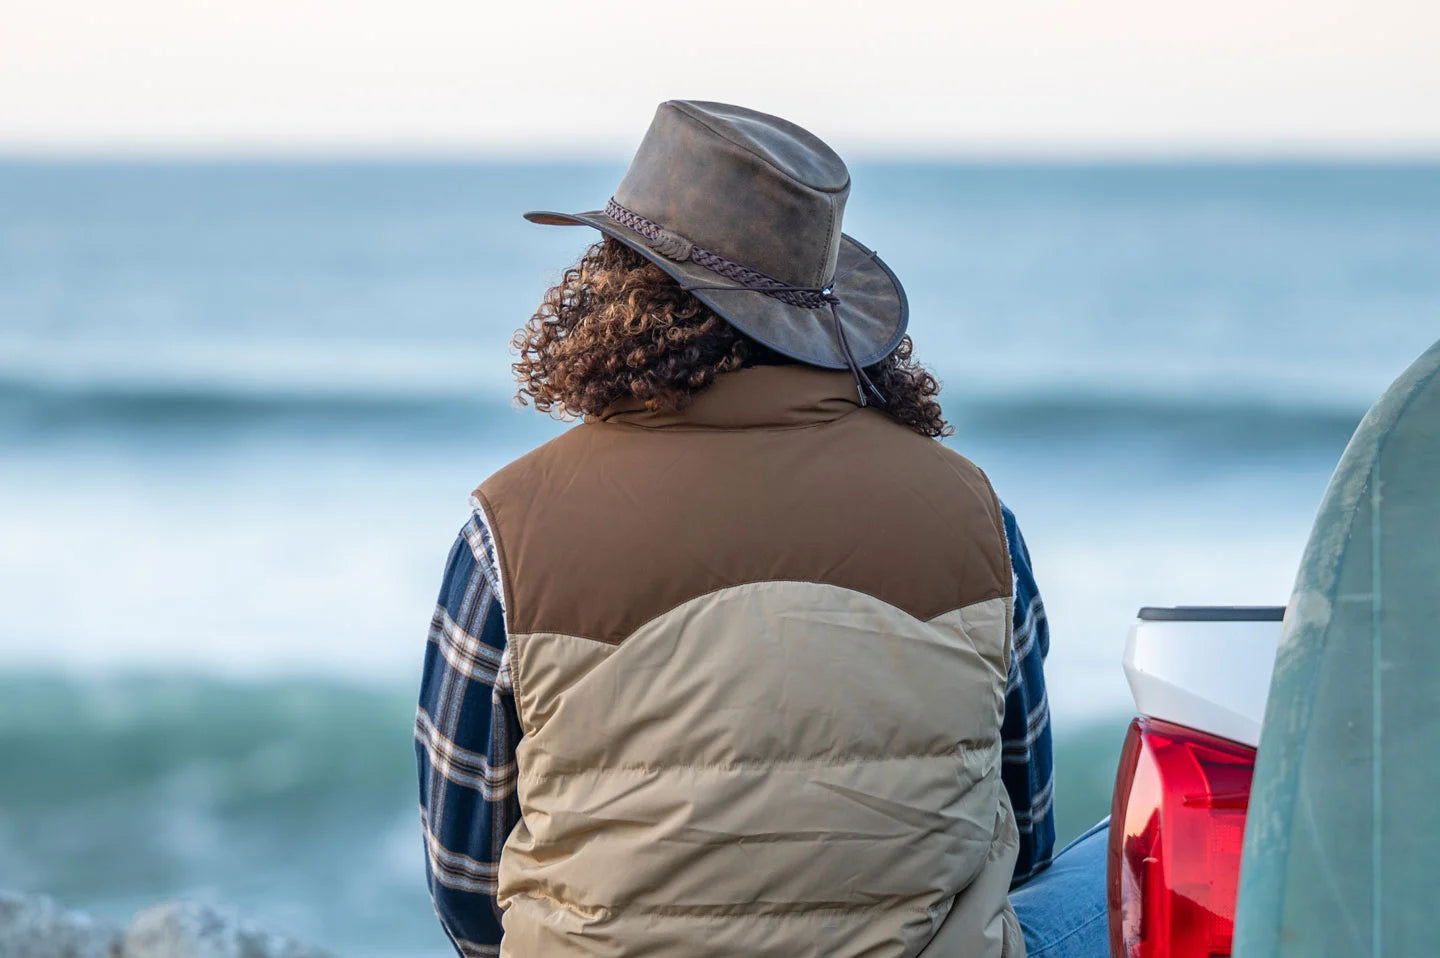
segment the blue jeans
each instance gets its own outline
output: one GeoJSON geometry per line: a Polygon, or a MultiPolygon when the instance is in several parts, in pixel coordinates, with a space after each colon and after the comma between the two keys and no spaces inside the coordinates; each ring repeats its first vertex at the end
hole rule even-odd
{"type": "Polygon", "coordinates": [[[1022,929],[1029,958],[1108,958],[1109,951],[1106,892],[1106,862],[1109,819],[1107,818],[1076,839],[1057,855],[1046,870],[1011,892],[1010,899],[1022,929]]]}

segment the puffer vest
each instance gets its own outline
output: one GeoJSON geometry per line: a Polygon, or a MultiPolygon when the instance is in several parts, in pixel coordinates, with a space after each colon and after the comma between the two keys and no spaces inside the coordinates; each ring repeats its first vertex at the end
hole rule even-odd
{"type": "Polygon", "coordinates": [[[779,365],[724,374],[680,414],[657,414],[626,404],[579,425],[500,471],[475,491],[497,545],[521,741],[517,756],[521,820],[502,851],[498,882],[506,957],[571,956],[979,958],[1024,956],[1024,946],[1006,895],[1018,843],[1014,820],[1000,780],[1000,730],[1010,647],[1012,581],[999,504],[984,474],[965,458],[858,403],[850,373],[779,365]]]}

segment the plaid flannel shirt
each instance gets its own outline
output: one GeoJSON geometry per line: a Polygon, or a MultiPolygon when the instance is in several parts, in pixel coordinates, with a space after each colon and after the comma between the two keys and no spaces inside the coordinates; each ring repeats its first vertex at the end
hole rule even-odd
{"type": "MultiPolygon", "coordinates": [[[[510,676],[502,591],[491,537],[478,507],[461,531],[451,551],[428,636],[415,733],[427,881],[438,917],[460,956],[498,956],[502,930],[495,897],[500,851],[521,814],[516,791],[516,751],[522,735],[510,676]]],[[[1049,646],[1048,627],[1026,548],[1012,513],[1002,506],[1015,583],[1014,638],[1004,717],[1002,779],[1014,809],[1020,835],[1020,853],[1015,872],[1016,885],[1048,866],[1054,846],[1053,775],[1049,714],[1042,665],[1049,646]]]]}

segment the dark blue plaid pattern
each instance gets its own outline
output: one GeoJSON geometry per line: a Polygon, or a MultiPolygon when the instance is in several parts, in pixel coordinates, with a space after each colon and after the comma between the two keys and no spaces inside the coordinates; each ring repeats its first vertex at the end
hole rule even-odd
{"type": "Polygon", "coordinates": [[[521,732],[509,670],[501,593],[489,536],[477,512],[467,521],[450,553],[439,598],[428,635],[415,732],[427,880],[436,912],[460,956],[498,956],[502,933],[495,893],[500,852],[520,813],[516,790],[516,752],[521,732]]]}
{"type": "MultiPolygon", "coordinates": [[[[478,510],[462,529],[451,552],[428,637],[415,731],[427,879],[437,915],[460,956],[498,956],[502,930],[494,897],[502,846],[521,815],[516,792],[516,750],[522,735],[509,672],[501,586],[489,533],[478,510]]],[[[1002,775],[1020,830],[1020,855],[1015,874],[1017,884],[1049,865],[1054,843],[1051,739],[1042,661],[1048,650],[1048,629],[1023,539],[1011,511],[1003,509],[1015,580],[1014,650],[1007,690],[1002,775]]]]}
{"type": "Polygon", "coordinates": [[[1014,810],[1020,837],[1019,850],[1012,886],[1020,884],[1048,866],[1054,852],[1053,762],[1050,719],[1043,669],[1049,646],[1048,622],[1031,567],[1029,553],[1013,513],[1002,505],[1002,509],[1014,579],[1013,647],[1002,730],[1003,748],[1002,778],[1014,810]]]}

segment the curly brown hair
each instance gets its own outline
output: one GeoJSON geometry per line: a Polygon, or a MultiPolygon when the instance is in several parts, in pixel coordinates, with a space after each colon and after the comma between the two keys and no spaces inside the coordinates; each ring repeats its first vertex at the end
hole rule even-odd
{"type": "MultiPolygon", "coordinates": [[[[563,419],[598,414],[621,399],[636,398],[653,411],[679,411],[720,374],[750,366],[783,364],[794,362],[734,328],[640,254],[608,236],[591,246],[546,292],[541,305],[511,342],[520,357],[512,366],[519,383],[518,401],[563,419]]],[[[878,407],[900,423],[927,437],[952,435],[936,397],[941,386],[932,374],[912,359],[913,343],[907,335],[888,356],[865,370],[887,401],[878,407]]]]}

